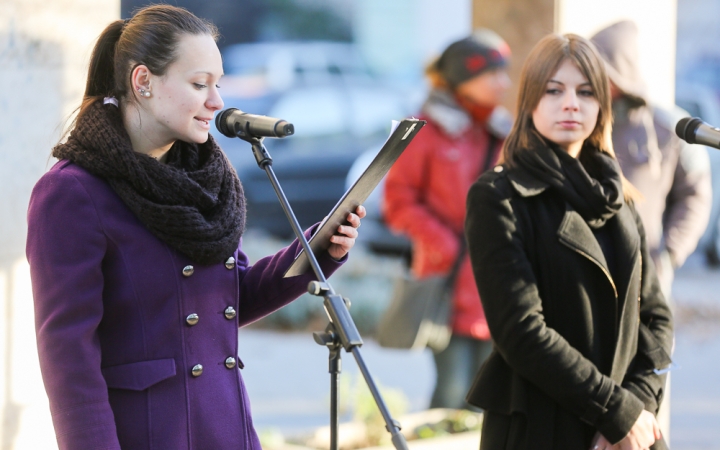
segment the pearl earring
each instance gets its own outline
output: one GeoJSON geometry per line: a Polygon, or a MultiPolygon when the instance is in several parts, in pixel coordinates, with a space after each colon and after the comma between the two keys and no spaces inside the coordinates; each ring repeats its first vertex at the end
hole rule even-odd
{"type": "Polygon", "coordinates": [[[140,95],[146,98],[148,98],[152,95],[151,94],[150,90],[147,90],[143,88],[138,88],[140,95]]]}

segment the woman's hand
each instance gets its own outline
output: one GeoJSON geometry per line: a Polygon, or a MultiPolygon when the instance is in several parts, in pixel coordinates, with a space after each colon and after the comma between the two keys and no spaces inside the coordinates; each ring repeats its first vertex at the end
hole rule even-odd
{"type": "Polygon", "coordinates": [[[612,445],[601,433],[597,432],[594,437],[591,445],[590,450],[615,450],[619,447],[612,445]]]}
{"type": "Polygon", "coordinates": [[[617,444],[619,450],[641,450],[648,449],[654,442],[662,437],[658,422],[653,414],[644,409],[633,426],[627,436],[617,444]]]}
{"type": "Polygon", "coordinates": [[[350,250],[353,246],[358,235],[357,229],[359,228],[361,223],[360,219],[364,218],[366,214],[365,208],[361,205],[356,208],[355,213],[348,214],[347,219],[349,225],[342,225],[338,227],[337,234],[334,234],[330,239],[331,244],[328,250],[329,253],[334,259],[339,260],[343,258],[350,250]]]}
{"type": "Polygon", "coordinates": [[[590,448],[592,450],[646,450],[658,440],[663,438],[657,420],[653,414],[645,410],[643,410],[626,437],[614,446],[603,436],[599,433],[597,433],[590,448]]]}

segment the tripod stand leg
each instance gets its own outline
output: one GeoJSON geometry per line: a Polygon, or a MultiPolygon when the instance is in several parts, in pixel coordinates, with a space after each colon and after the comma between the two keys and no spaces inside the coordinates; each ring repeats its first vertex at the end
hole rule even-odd
{"type": "Polygon", "coordinates": [[[335,348],[331,348],[329,352],[329,370],[331,378],[331,415],[330,420],[331,424],[330,431],[330,450],[339,450],[339,438],[338,434],[339,428],[339,406],[338,387],[339,375],[341,372],[341,348],[338,344],[335,348]]]}

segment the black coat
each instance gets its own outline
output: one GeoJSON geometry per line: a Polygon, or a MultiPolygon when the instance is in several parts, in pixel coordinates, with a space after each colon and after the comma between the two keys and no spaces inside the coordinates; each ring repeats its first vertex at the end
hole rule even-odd
{"type": "MultiPolygon", "coordinates": [[[[612,277],[604,254],[593,232],[582,217],[555,191],[520,167],[499,166],[481,177],[470,190],[467,201],[466,235],[474,273],[495,346],[493,353],[478,374],[467,400],[486,410],[486,425],[483,429],[483,448],[534,449],[588,448],[593,434],[598,430],[613,443],[625,437],[643,408],[656,414],[662,398],[665,376],[653,372],[669,366],[673,338],[671,313],[662,294],[646,246],[642,224],[633,207],[626,202],[606,224],[613,241],[616,279],[612,277]],[[614,348],[598,345],[609,336],[614,348]]],[[[665,445],[657,442],[655,449],[665,445]]]]}

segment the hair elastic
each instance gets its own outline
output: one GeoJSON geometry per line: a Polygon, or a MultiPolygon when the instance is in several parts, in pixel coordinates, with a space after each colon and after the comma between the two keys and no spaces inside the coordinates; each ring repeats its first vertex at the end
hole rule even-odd
{"type": "Polygon", "coordinates": [[[115,97],[105,97],[103,101],[103,103],[104,105],[111,104],[115,105],[117,107],[119,106],[118,101],[115,97]]]}

